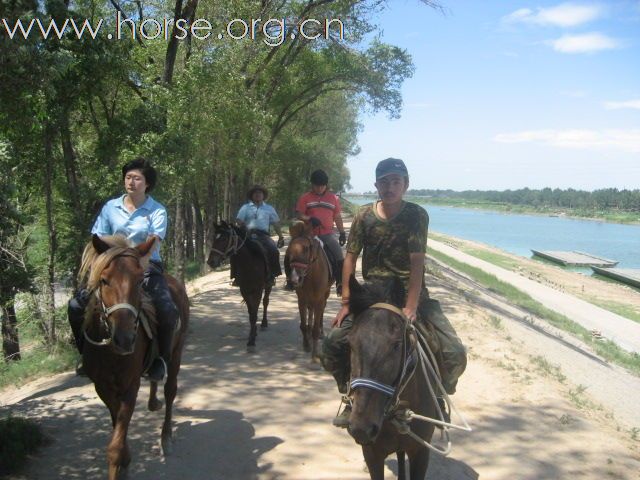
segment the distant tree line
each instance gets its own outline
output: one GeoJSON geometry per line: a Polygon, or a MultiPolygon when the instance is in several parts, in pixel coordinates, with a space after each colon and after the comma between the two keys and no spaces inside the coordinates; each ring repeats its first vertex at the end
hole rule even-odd
{"type": "Polygon", "coordinates": [[[516,190],[494,191],[469,190],[465,191],[418,189],[408,190],[408,195],[440,199],[453,199],[474,202],[486,202],[537,207],[551,207],[571,209],[598,210],[617,210],[631,212],[640,212],[640,190],[620,190],[616,188],[599,189],[592,192],[572,189],[557,189],[545,188],[540,190],[526,188],[516,190]]]}

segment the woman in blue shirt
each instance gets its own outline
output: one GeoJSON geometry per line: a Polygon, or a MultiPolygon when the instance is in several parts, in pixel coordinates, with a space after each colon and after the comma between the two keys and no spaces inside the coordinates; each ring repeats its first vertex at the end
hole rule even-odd
{"type": "MultiPolygon", "coordinates": [[[[150,380],[162,382],[165,378],[170,360],[173,334],[178,321],[179,312],[171,297],[170,291],[163,273],[163,267],[159,251],[159,245],[166,235],[168,221],[165,207],[148,195],[157,182],[157,173],[148,161],[142,158],[138,158],[122,166],[122,176],[126,194],[108,201],[103,207],[90,232],[102,236],[121,234],[137,246],[151,237],[157,238],[156,246],[150,258],[149,266],[144,275],[143,288],[152,300],[156,310],[158,325],[158,337],[160,357],[156,358],[147,373],[150,380]]],[[[78,348],[82,353],[83,336],[81,331],[84,312],[88,299],[88,292],[82,288],[68,304],[68,315],[78,348]]]]}

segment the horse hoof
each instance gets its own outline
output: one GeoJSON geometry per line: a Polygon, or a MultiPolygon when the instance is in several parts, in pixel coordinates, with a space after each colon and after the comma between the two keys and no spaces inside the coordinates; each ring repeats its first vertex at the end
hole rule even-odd
{"type": "Polygon", "coordinates": [[[310,352],[311,350],[311,349],[310,345],[306,344],[303,344],[303,348],[305,352],[310,352]]]}
{"type": "Polygon", "coordinates": [[[261,330],[266,330],[268,328],[268,324],[266,323],[262,323],[261,326],[261,330]]]}
{"type": "Polygon", "coordinates": [[[172,453],[172,447],[171,438],[169,437],[164,438],[164,436],[161,441],[161,445],[163,456],[170,456],[172,453]]]}
{"type": "Polygon", "coordinates": [[[148,410],[153,412],[156,411],[160,410],[163,406],[163,402],[157,398],[152,400],[150,399],[148,403],[148,410]]]}

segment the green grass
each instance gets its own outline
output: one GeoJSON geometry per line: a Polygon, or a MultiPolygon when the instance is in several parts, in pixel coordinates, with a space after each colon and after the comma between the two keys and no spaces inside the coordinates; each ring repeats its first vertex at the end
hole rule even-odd
{"type": "Polygon", "coordinates": [[[47,443],[39,425],[31,420],[19,417],[9,417],[0,420],[0,477],[18,472],[23,467],[28,455],[33,453],[41,446],[47,443]]]}
{"type": "Polygon", "coordinates": [[[69,370],[74,367],[78,356],[75,346],[71,344],[71,334],[66,315],[66,308],[62,307],[56,310],[56,326],[58,341],[52,346],[45,345],[42,334],[36,322],[32,319],[25,319],[30,313],[24,310],[17,312],[19,324],[18,328],[21,350],[21,360],[8,362],[0,361],[0,389],[12,385],[19,385],[31,379],[69,370]]]}
{"type": "Polygon", "coordinates": [[[428,254],[457,270],[468,275],[486,288],[504,297],[511,302],[539,317],[544,319],[554,326],[574,335],[593,348],[596,353],[605,359],[628,369],[635,374],[640,374],[640,355],[625,351],[609,340],[594,340],[590,331],[565,316],[553,311],[534,299],[524,292],[486,272],[478,268],[471,266],[431,249],[428,254]]]}

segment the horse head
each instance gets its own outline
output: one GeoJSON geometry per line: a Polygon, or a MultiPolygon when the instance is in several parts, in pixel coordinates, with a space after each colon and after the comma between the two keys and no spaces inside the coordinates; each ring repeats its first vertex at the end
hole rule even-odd
{"type": "Polygon", "coordinates": [[[348,337],[351,349],[351,382],[352,410],[348,431],[358,444],[365,445],[373,443],[378,437],[392,401],[397,399],[407,358],[407,352],[410,348],[406,320],[398,311],[404,304],[404,287],[395,279],[384,289],[377,285],[360,285],[352,274],[350,281],[350,309],[354,319],[353,328],[348,337]],[[388,308],[376,306],[384,303],[388,308]]]}
{"type": "Polygon", "coordinates": [[[212,268],[217,268],[223,263],[225,259],[237,252],[242,241],[238,229],[231,224],[223,221],[219,224],[214,225],[215,235],[213,243],[206,263],[212,268]]]}
{"type": "Polygon", "coordinates": [[[284,257],[288,258],[291,269],[290,277],[289,279],[296,288],[302,285],[311,265],[317,259],[319,245],[314,245],[314,240],[307,236],[302,235],[296,237],[291,240],[284,257]]]}
{"type": "MultiPolygon", "coordinates": [[[[142,284],[146,267],[156,242],[155,236],[135,247],[130,247],[124,237],[107,237],[103,239],[94,234],[90,246],[85,251],[85,257],[89,257],[87,250],[93,250],[89,274],[88,287],[95,292],[99,315],[99,330],[109,338],[101,340],[101,344],[110,344],[115,353],[125,355],[133,353],[135,345],[140,311],[142,304],[142,284]]],[[[95,343],[89,338],[89,342],[95,343]]]]}

